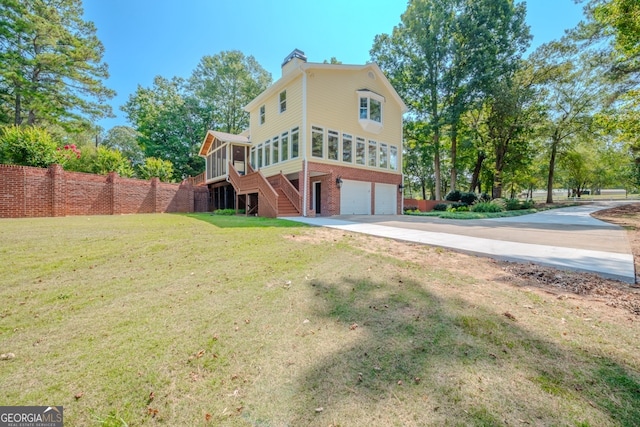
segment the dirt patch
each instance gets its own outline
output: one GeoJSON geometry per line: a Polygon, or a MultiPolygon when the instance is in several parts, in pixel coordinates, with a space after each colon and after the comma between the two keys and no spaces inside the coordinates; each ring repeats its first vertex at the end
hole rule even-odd
{"type": "MultiPolygon", "coordinates": [[[[455,273],[471,276],[475,279],[506,283],[519,287],[530,287],[563,298],[577,298],[587,305],[592,304],[605,305],[612,308],[619,309],[640,317],[640,287],[615,280],[607,279],[595,274],[561,270],[544,266],[500,261],[458,253],[445,249],[412,243],[403,242],[317,227],[304,234],[290,237],[294,239],[310,243],[332,241],[337,243],[344,238],[349,239],[351,244],[367,252],[386,254],[402,260],[420,263],[426,267],[443,268],[455,273]]],[[[593,214],[595,218],[619,225],[626,229],[634,258],[636,272],[640,272],[640,203],[634,203],[600,211],[593,214]]],[[[640,283],[640,279],[636,274],[636,283],[640,283]]]]}

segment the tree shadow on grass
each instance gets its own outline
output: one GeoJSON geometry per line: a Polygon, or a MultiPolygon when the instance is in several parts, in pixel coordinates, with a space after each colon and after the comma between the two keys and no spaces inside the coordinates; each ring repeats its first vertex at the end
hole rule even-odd
{"type": "Polygon", "coordinates": [[[557,345],[518,326],[517,322],[464,299],[443,299],[425,289],[423,285],[401,278],[394,285],[365,279],[345,278],[335,283],[316,281],[311,283],[322,302],[318,316],[333,319],[344,328],[349,343],[339,350],[318,360],[300,379],[296,415],[289,425],[510,425],[523,423],[531,425],[599,425],[603,421],[609,425],[636,426],[640,417],[640,375],[613,360],[588,354],[582,350],[557,345]]]}
{"type": "Polygon", "coordinates": [[[280,219],[250,216],[234,215],[217,215],[210,213],[189,213],[184,216],[202,221],[220,228],[264,228],[268,227],[281,228],[292,228],[307,227],[307,225],[302,223],[280,219]]]}

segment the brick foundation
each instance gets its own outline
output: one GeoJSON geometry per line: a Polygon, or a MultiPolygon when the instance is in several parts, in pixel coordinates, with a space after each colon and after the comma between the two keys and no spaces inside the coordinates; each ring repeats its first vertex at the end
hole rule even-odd
{"type": "MultiPolygon", "coordinates": [[[[319,216],[331,216],[340,214],[340,190],[336,185],[336,178],[341,177],[342,179],[368,182],[372,182],[371,195],[371,213],[375,215],[375,183],[392,184],[397,186],[402,183],[402,175],[365,169],[361,169],[345,166],[308,162],[308,169],[309,176],[307,209],[308,213],[312,209],[313,203],[311,199],[313,194],[313,186],[315,182],[321,182],[322,189],[321,198],[321,207],[319,216]]],[[[396,211],[400,214],[402,213],[402,195],[398,191],[396,211]]]]}
{"type": "Polygon", "coordinates": [[[208,210],[208,187],[194,187],[187,180],[180,184],[161,183],[156,177],[149,181],[119,177],[116,173],[111,173],[106,176],[66,171],[59,165],[53,165],[46,169],[11,165],[0,165],[0,218],[43,217],[85,215],[108,215],[165,212],[200,212],[208,210]]]}

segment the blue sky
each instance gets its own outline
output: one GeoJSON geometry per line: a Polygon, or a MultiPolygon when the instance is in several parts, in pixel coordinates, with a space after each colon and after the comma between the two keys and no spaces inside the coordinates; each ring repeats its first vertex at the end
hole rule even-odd
{"type": "MultiPolygon", "coordinates": [[[[375,35],[390,32],[398,24],[407,4],[406,0],[84,0],[85,19],[95,22],[98,36],[105,48],[104,60],[109,66],[110,77],[105,84],[118,93],[110,102],[116,118],[103,120],[98,123],[106,130],[118,125],[128,125],[125,114],[119,109],[135,91],[138,86],[150,87],[155,76],[188,78],[203,56],[212,55],[228,50],[240,50],[246,55],[253,55],[262,66],[272,74],[274,81],[279,79],[281,62],[295,47],[304,51],[310,62],[320,62],[334,57],[346,64],[365,64],[369,59],[369,54],[375,35]]],[[[527,0],[527,21],[534,37],[533,46],[560,38],[566,29],[572,28],[582,19],[582,6],[574,4],[574,0],[527,0]]]]}

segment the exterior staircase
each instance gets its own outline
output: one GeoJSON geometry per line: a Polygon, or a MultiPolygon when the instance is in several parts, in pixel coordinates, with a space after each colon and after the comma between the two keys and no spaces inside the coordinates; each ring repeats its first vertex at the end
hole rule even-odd
{"type": "Polygon", "coordinates": [[[240,175],[232,164],[229,162],[227,181],[232,184],[237,196],[244,195],[248,198],[252,194],[257,194],[258,205],[257,212],[259,216],[267,217],[290,216],[299,216],[301,212],[301,198],[299,193],[281,172],[277,179],[274,188],[259,170],[255,172],[251,167],[246,175],[240,175]]]}
{"type": "Polygon", "coordinates": [[[278,216],[282,217],[291,216],[300,216],[300,212],[296,209],[292,202],[288,199],[284,192],[282,188],[277,188],[276,191],[278,194],[278,216]]]}

